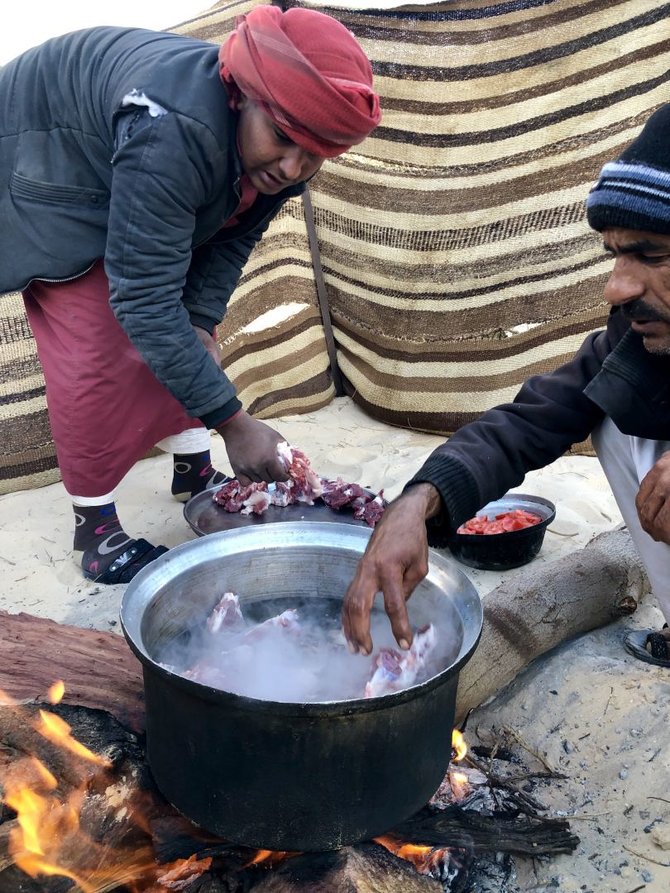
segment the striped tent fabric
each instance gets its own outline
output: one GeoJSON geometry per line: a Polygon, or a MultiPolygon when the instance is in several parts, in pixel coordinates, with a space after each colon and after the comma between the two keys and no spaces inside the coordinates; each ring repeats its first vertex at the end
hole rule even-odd
{"type": "Polygon", "coordinates": [[[60,480],[48,419],[43,375],[20,294],[0,296],[0,442],[2,446],[0,453],[0,494],[48,484],[60,480]]]}
{"type": "Polygon", "coordinates": [[[295,199],[284,207],[252,254],[231,300],[226,318],[218,328],[224,366],[237,388],[239,396],[245,406],[255,417],[262,418],[312,411],[329,403],[334,394],[330,365],[319,306],[301,200],[295,199]]]}
{"type": "Polygon", "coordinates": [[[321,257],[341,368],[348,392],[368,413],[392,424],[448,434],[495,404],[512,399],[525,377],[555,368],[571,356],[588,332],[603,326],[607,312],[601,294],[610,264],[603,254],[601,238],[585,224],[584,200],[603,163],[617,156],[656,107],[670,100],[670,3],[633,0],[452,0],[438,4],[358,11],[321,5],[357,35],[372,61],[384,114],[381,126],[358,148],[324,167],[312,189],[321,257]]]}

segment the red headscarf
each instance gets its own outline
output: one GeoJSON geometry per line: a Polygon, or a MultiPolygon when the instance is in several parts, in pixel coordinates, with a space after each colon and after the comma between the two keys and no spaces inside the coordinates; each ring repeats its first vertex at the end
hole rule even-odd
{"type": "Polygon", "coordinates": [[[239,90],[261,105],[266,112],[293,141],[308,151],[323,157],[333,157],[362,141],[381,120],[378,95],[372,90],[372,72],[370,62],[352,33],[334,18],[314,10],[292,8],[285,12],[274,6],[259,6],[238,20],[236,29],[222,46],[219,54],[221,78],[228,85],[236,85],[239,90]]]}

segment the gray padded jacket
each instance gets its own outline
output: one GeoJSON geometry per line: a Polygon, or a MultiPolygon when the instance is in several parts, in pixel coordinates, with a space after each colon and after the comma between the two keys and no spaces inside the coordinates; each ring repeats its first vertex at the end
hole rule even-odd
{"type": "Polygon", "coordinates": [[[284,201],[304,190],[302,183],[273,196],[261,195],[235,226],[221,229],[238,207],[241,170],[236,144],[236,118],[218,74],[218,46],[189,37],[145,30],[105,27],[82,30],[47,41],[0,68],[0,293],[21,289],[33,279],[62,280],[79,276],[102,257],[110,284],[110,302],[117,319],[156,376],[191,414],[213,428],[240,407],[233,385],[205,350],[193,329],[194,324],[211,331],[221,319],[249,254],[284,201]]]}

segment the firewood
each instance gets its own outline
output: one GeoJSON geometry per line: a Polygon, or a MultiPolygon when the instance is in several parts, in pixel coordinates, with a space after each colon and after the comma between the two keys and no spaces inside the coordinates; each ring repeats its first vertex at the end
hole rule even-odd
{"type": "Polygon", "coordinates": [[[3,752],[3,758],[1,764],[3,768],[3,779],[7,778],[13,767],[17,767],[22,758],[34,756],[44,764],[49,766],[50,771],[69,788],[77,786],[84,774],[92,773],[92,766],[73,757],[66,751],[50,742],[36,731],[38,721],[34,710],[26,712],[27,708],[17,708],[9,706],[0,706],[0,740],[3,752]]]}
{"type": "Polygon", "coordinates": [[[312,893],[431,893],[442,893],[442,885],[437,881],[421,875],[406,861],[395,856],[381,846],[374,844],[361,844],[355,847],[348,847],[333,852],[295,856],[267,874],[266,878],[253,886],[254,893],[304,893],[308,890],[312,893]]]}
{"type": "MultiPolygon", "coordinates": [[[[64,704],[50,708],[70,725],[73,737],[97,753],[108,756],[112,766],[85,769],[86,794],[81,804],[80,826],[58,835],[57,864],[70,867],[94,893],[108,893],[129,883],[144,893],[166,893],[160,878],[181,870],[180,861],[194,859],[202,871],[183,881],[185,893],[294,893],[321,893],[428,893],[442,890],[442,884],[418,873],[414,866],[372,841],[331,853],[294,855],[281,862],[252,864],[257,851],[232,844],[198,828],[176,812],[156,790],[147,768],[143,740],[120,725],[108,712],[64,704]]],[[[445,809],[428,807],[387,835],[402,843],[414,843],[424,847],[448,848],[454,859],[439,862],[439,870],[453,873],[452,892],[467,879],[472,857],[495,853],[549,854],[572,851],[579,839],[570,834],[567,821],[519,816],[519,808],[490,817],[454,805],[445,809]]],[[[19,871],[8,851],[8,836],[17,823],[9,813],[0,825],[0,893],[64,893],[70,882],[60,877],[33,881],[19,871]]],[[[21,744],[15,754],[43,745],[34,729],[36,705],[0,709],[0,743],[9,736],[21,744]]],[[[60,765],[58,754],[44,748],[40,754],[52,772],[60,765]]],[[[57,800],[65,800],[73,779],[58,778],[57,800]]]]}
{"type": "Polygon", "coordinates": [[[141,666],[121,635],[65,625],[24,613],[12,614],[2,611],[0,615],[1,634],[0,639],[0,689],[11,698],[21,700],[28,698],[43,700],[54,680],[63,680],[66,686],[63,702],[107,710],[128,728],[138,731],[144,728],[143,686],[141,666]]]}
{"type": "Polygon", "coordinates": [[[232,871],[239,872],[251,861],[254,851],[246,847],[236,845],[213,835],[195,825],[183,816],[171,813],[159,815],[148,823],[154,854],[158,863],[163,864],[197,855],[203,857],[209,856],[217,858],[217,865],[224,863],[232,871]]]}
{"type": "Polygon", "coordinates": [[[470,661],[460,672],[457,698],[456,715],[458,723],[473,708],[482,704],[515,678],[519,672],[533,660],[560,644],[580,634],[605,625],[623,616],[633,613],[639,600],[649,589],[648,580],[627,530],[617,530],[600,534],[583,549],[549,563],[532,563],[483,597],[484,623],[480,642],[470,661]]]}
{"type": "Polygon", "coordinates": [[[13,866],[0,875],[0,893],[74,893],[74,885],[71,880],[61,877],[53,877],[47,878],[43,876],[33,879],[13,866]]]}
{"type": "Polygon", "coordinates": [[[0,826],[0,874],[15,863],[15,857],[9,853],[9,839],[11,834],[18,829],[18,823],[16,819],[5,819],[0,826]]]}
{"type": "Polygon", "coordinates": [[[568,820],[560,818],[547,818],[537,819],[522,815],[516,816],[499,815],[489,816],[466,810],[454,805],[438,812],[426,808],[393,829],[392,835],[406,842],[429,846],[466,848],[477,854],[488,852],[511,853],[534,856],[573,852],[579,843],[579,838],[570,832],[568,820]]]}
{"type": "MultiPolygon", "coordinates": [[[[55,778],[58,787],[47,795],[51,799],[49,844],[57,844],[59,864],[70,866],[89,882],[87,888],[99,893],[120,888],[127,872],[131,878],[139,876],[143,866],[153,865],[154,857],[150,839],[135,818],[138,813],[144,821],[154,814],[170,808],[157,793],[150,776],[143,747],[136,735],[121,725],[106,711],[64,704],[49,706],[49,711],[67,723],[75,740],[106,761],[102,764],[91,762],[45,739],[38,730],[38,707],[32,704],[19,707],[0,706],[0,746],[14,757],[3,768],[3,785],[12,777],[24,781],[23,770],[32,766],[25,758],[34,754],[55,778]],[[75,800],[82,805],[78,825],[72,823],[68,805],[70,794],[82,790],[86,795],[75,800]]],[[[13,866],[19,857],[9,852],[9,834],[17,825],[16,820],[9,818],[0,825],[0,893],[24,891],[31,893],[34,884],[45,893],[57,893],[71,887],[71,880],[39,877],[34,883],[13,866]]]]}

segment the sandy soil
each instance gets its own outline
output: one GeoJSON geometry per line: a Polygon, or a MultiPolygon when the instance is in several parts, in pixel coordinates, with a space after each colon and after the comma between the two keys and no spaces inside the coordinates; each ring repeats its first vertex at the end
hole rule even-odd
{"type": "MultiPolygon", "coordinates": [[[[634,616],[566,644],[535,662],[489,704],[471,713],[465,734],[470,743],[491,738],[492,730],[507,726],[566,779],[545,781],[535,792],[554,812],[575,817],[571,827],[583,839],[577,853],[548,860],[516,860],[520,890],[607,893],[665,893],[670,887],[670,745],[667,733],[670,674],[629,657],[620,643],[625,627],[661,626],[661,614],[650,597],[634,616]]],[[[78,626],[119,631],[118,612],[124,586],[105,587],[83,580],[71,556],[71,509],[60,483],[45,488],[0,496],[0,566],[2,573],[0,608],[12,612],[22,611],[78,626]]],[[[303,448],[323,476],[340,476],[394,496],[442,438],[389,427],[369,418],[344,397],[318,412],[271,421],[293,445],[303,448]]],[[[546,496],[557,505],[557,517],[535,562],[549,562],[585,545],[595,534],[620,526],[621,518],[595,458],[564,457],[549,468],[529,475],[519,491],[546,496]]],[[[163,455],[139,462],[119,488],[117,506],[127,532],[170,547],[196,537],[183,519],[182,507],[170,498],[171,458],[163,455]]],[[[483,597],[514,570],[499,574],[465,569],[483,597]]],[[[216,467],[229,471],[221,439],[211,439],[216,467]]]]}

